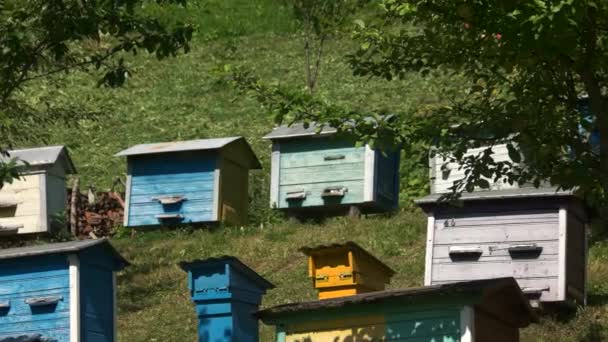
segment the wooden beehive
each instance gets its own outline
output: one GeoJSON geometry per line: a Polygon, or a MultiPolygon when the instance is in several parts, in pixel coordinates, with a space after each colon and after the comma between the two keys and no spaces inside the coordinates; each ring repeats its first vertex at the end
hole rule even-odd
{"type": "Polygon", "coordinates": [[[128,172],[126,190],[126,206],[124,224],[130,227],[168,225],[184,223],[206,223],[222,221],[230,224],[241,225],[246,223],[248,214],[248,174],[250,169],[260,169],[261,165],[245,139],[241,137],[206,139],[175,142],[137,145],[118,153],[117,156],[126,156],[128,172]]]}
{"type": "Polygon", "coordinates": [[[395,272],[390,268],[354,242],[301,248],[302,252],[308,256],[308,264],[309,276],[312,280],[314,286],[319,292],[319,299],[323,299],[354,295],[368,292],[384,290],[395,272]]]}
{"type": "Polygon", "coordinates": [[[66,176],[76,172],[75,168],[65,147],[61,146],[43,147],[9,151],[10,157],[0,157],[4,161],[16,158],[22,165],[19,171],[21,177],[10,183],[5,183],[0,190],[0,235],[7,235],[41,233],[47,233],[52,231],[54,227],[60,228],[61,216],[67,208],[66,176]]]}
{"type": "Polygon", "coordinates": [[[180,263],[180,267],[188,273],[188,285],[199,321],[198,332],[200,342],[215,341],[233,341],[258,342],[258,320],[252,315],[257,310],[266,291],[275,287],[235,257],[224,256],[217,258],[212,258],[180,263]]]}
{"type": "Polygon", "coordinates": [[[280,126],[264,137],[272,141],[272,154],[270,202],[271,207],[298,213],[339,211],[348,208],[357,208],[363,212],[384,212],[392,210],[398,206],[399,180],[399,151],[384,153],[373,149],[368,145],[358,147],[355,140],[345,135],[336,135],[337,131],[329,127],[319,127],[313,124],[306,128],[301,123],[290,126],[280,126]]]}
{"type": "Polygon", "coordinates": [[[558,191],[554,188],[525,188],[510,190],[464,193],[460,205],[455,206],[439,200],[439,195],[432,195],[417,201],[428,215],[427,245],[425,275],[425,284],[432,285],[474,279],[505,277],[514,277],[533,303],[585,303],[586,293],[586,257],[585,212],[582,203],[569,191],[558,191]]]}
{"type": "Polygon", "coordinates": [[[58,342],[79,342],[116,341],[116,285],[114,272],[122,269],[129,264],[117,253],[106,239],[78,241],[0,250],[0,341],[4,338],[32,335],[39,335],[43,341],[52,340],[58,342]]]}
{"type": "Polygon", "coordinates": [[[472,342],[476,341],[519,342],[519,329],[527,326],[536,319],[529,305],[513,278],[501,279],[481,280],[416,288],[374,292],[339,298],[308,302],[284,304],[259,311],[257,315],[266,324],[276,326],[276,340],[286,342],[319,341],[451,341],[472,342]]]}

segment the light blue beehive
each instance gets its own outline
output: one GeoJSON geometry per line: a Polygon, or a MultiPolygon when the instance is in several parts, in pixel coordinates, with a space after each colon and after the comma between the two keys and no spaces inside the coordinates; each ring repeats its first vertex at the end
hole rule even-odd
{"type": "Polygon", "coordinates": [[[114,272],[123,269],[128,263],[114,249],[106,239],[48,244],[39,246],[6,249],[0,251],[0,340],[40,336],[41,341],[78,342],[116,341],[116,295],[114,272]]]}
{"type": "Polygon", "coordinates": [[[384,212],[396,208],[398,204],[400,151],[384,152],[372,149],[369,145],[357,146],[355,140],[344,135],[338,135],[336,129],[326,126],[320,127],[312,123],[307,129],[301,123],[290,126],[279,126],[263,138],[273,141],[270,201],[271,207],[297,212],[309,212],[317,210],[325,212],[335,209],[358,207],[363,213],[384,212]]]}
{"type": "Polygon", "coordinates": [[[200,342],[228,342],[232,341],[247,342],[258,342],[258,322],[254,315],[260,305],[262,297],[268,289],[274,288],[274,286],[236,258],[229,256],[180,263],[180,267],[188,273],[188,284],[199,321],[198,332],[200,342]]]}

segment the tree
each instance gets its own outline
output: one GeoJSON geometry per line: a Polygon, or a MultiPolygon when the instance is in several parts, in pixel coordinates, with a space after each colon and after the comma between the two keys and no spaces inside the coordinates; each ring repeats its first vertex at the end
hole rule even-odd
{"type": "MultiPolygon", "coordinates": [[[[34,125],[39,128],[59,120],[74,124],[82,115],[78,109],[37,108],[30,107],[16,95],[24,90],[26,84],[59,73],[78,71],[103,73],[98,85],[113,87],[122,86],[129,76],[129,69],[123,58],[124,53],[136,53],[143,51],[154,55],[159,59],[174,56],[181,51],[188,52],[193,29],[190,25],[183,23],[166,24],[160,19],[147,15],[144,6],[186,6],[186,0],[159,0],[153,1],[131,0],[0,0],[0,151],[6,152],[6,148],[21,140],[32,139],[34,125]]],[[[4,182],[12,180],[17,164],[0,161],[0,189],[4,182]]]]}
{"type": "Polygon", "coordinates": [[[454,193],[471,190],[476,186],[487,187],[485,178],[504,179],[509,182],[541,184],[545,179],[563,188],[577,188],[597,204],[606,202],[608,195],[608,55],[606,43],[608,36],[608,3],[588,0],[469,0],[455,1],[433,0],[381,0],[381,15],[367,22],[359,21],[354,34],[360,46],[349,58],[354,74],[369,77],[379,77],[389,80],[407,77],[412,71],[431,77],[437,74],[453,75],[461,80],[461,91],[434,106],[427,106],[412,113],[403,113],[389,122],[381,120],[367,125],[360,114],[337,109],[313,99],[306,100],[306,105],[290,106],[288,97],[267,105],[280,109],[281,115],[295,117],[301,120],[323,120],[352,131],[364,139],[379,139],[379,143],[411,145],[417,143],[435,147],[433,152],[453,159],[465,168],[467,177],[453,186],[454,193]],[[494,162],[490,147],[500,143],[508,143],[510,156],[516,162],[523,159],[525,166],[507,162],[494,162]],[[465,156],[467,148],[488,146],[479,155],[465,156]],[[591,133],[599,133],[599,150],[590,143],[591,133]],[[585,104],[589,104],[589,111],[582,110],[585,104]],[[390,133],[377,136],[377,131],[390,133]]]}

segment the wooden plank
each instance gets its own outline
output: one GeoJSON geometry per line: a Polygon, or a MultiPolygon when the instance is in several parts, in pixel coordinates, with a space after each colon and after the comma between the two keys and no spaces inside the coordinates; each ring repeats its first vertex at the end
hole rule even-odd
{"type": "MultiPolygon", "coordinates": [[[[548,289],[548,291],[542,291],[540,299],[542,301],[557,301],[557,277],[545,277],[543,278],[516,278],[517,283],[521,288],[525,290],[530,289],[548,289]]],[[[456,280],[433,280],[432,283],[434,285],[446,284],[451,283],[462,281],[468,281],[476,278],[468,278],[456,280]]]]}
{"type": "Polygon", "coordinates": [[[536,224],[554,224],[556,227],[558,223],[558,217],[557,213],[530,212],[527,211],[518,213],[514,212],[510,213],[464,213],[460,215],[437,215],[437,227],[478,227],[502,225],[536,224]]]}
{"type": "MultiPolygon", "coordinates": [[[[509,246],[520,244],[518,243],[492,242],[487,243],[464,243],[458,244],[456,246],[477,247],[481,248],[482,252],[479,261],[504,261],[511,260],[512,257],[508,250],[509,246]]],[[[556,259],[558,254],[558,240],[541,241],[526,241],[525,244],[534,244],[543,248],[538,259],[543,259],[547,258],[556,259]]],[[[450,244],[441,245],[435,244],[433,248],[433,253],[432,257],[434,262],[444,262],[450,260],[449,249],[457,244],[450,244]]]]}
{"type": "MultiPolygon", "coordinates": [[[[175,195],[185,196],[183,197],[187,198],[181,203],[185,203],[189,201],[196,201],[205,200],[209,201],[213,200],[214,196],[213,191],[181,191],[175,195]]],[[[142,195],[131,195],[131,202],[133,205],[142,204],[161,204],[156,200],[152,199],[156,197],[161,197],[165,195],[155,195],[146,194],[142,195]]],[[[166,194],[169,195],[174,195],[172,194],[166,194]]]]}
{"type": "Polygon", "coordinates": [[[322,183],[318,183],[302,185],[280,186],[279,208],[286,208],[290,207],[290,203],[286,201],[286,195],[288,192],[299,191],[305,191],[309,192],[305,200],[300,202],[294,201],[292,205],[301,205],[302,207],[317,206],[322,206],[330,202],[326,202],[321,196],[322,191],[326,188],[340,186],[348,189],[344,197],[337,201],[341,204],[346,204],[363,203],[363,180],[357,181],[330,182],[322,183]]]}
{"type": "Polygon", "coordinates": [[[559,237],[559,253],[558,276],[558,285],[557,292],[558,300],[566,300],[566,291],[567,281],[566,272],[568,252],[567,249],[567,241],[568,237],[567,232],[567,217],[568,215],[566,207],[560,207],[559,212],[559,225],[558,229],[559,237]]]}
{"type": "Polygon", "coordinates": [[[455,281],[473,279],[487,279],[504,277],[525,278],[537,278],[554,277],[558,276],[557,259],[550,261],[522,261],[500,262],[456,262],[437,264],[433,265],[432,277],[433,281],[455,281]]]}
{"type": "Polygon", "coordinates": [[[183,182],[167,184],[155,185],[140,186],[132,184],[131,192],[132,191],[131,195],[149,195],[153,196],[158,195],[165,195],[180,194],[184,192],[207,191],[213,191],[214,187],[214,183],[211,181],[206,181],[192,180],[189,182],[183,182]]]}
{"type": "Polygon", "coordinates": [[[138,175],[134,177],[133,182],[134,185],[138,185],[161,184],[187,182],[192,180],[201,181],[212,181],[214,178],[214,171],[206,171],[202,172],[180,173],[167,174],[155,175],[138,175]]]}
{"type": "Polygon", "coordinates": [[[531,224],[513,225],[508,227],[500,226],[489,226],[482,229],[462,228],[445,228],[435,229],[435,244],[461,244],[466,243],[470,244],[479,243],[491,243],[541,241],[549,241],[558,239],[558,229],[554,225],[542,223],[544,224],[531,224]]]}
{"type": "Polygon", "coordinates": [[[431,285],[432,275],[433,251],[435,243],[434,239],[435,225],[435,219],[433,213],[429,213],[427,220],[427,238],[426,243],[425,266],[425,270],[424,285],[431,285]]]}
{"type": "Polygon", "coordinates": [[[471,342],[475,341],[475,312],[473,308],[469,306],[464,306],[460,312],[460,342],[471,342]]]}
{"type": "Polygon", "coordinates": [[[278,207],[279,196],[280,172],[280,148],[281,144],[278,142],[273,142],[272,148],[271,163],[271,175],[270,182],[271,182],[270,189],[270,207],[273,208],[278,207]]]}
{"type": "Polygon", "coordinates": [[[80,261],[77,254],[68,254],[69,270],[69,282],[70,304],[70,316],[69,320],[70,334],[70,342],[79,342],[81,335],[81,314],[80,310],[81,306],[80,297],[81,296],[80,289],[80,261]]]}
{"type": "Polygon", "coordinates": [[[283,171],[285,169],[318,166],[333,165],[357,163],[363,163],[365,158],[365,150],[343,149],[341,150],[331,150],[320,152],[315,152],[295,154],[287,155],[282,153],[280,158],[281,160],[280,164],[283,171]],[[342,159],[336,159],[340,157],[342,159]]]}
{"type": "Polygon", "coordinates": [[[375,201],[377,179],[376,164],[376,151],[372,150],[370,146],[366,144],[365,147],[364,170],[364,201],[369,202],[375,201]]]}
{"type": "Polygon", "coordinates": [[[285,186],[297,184],[306,184],[326,182],[334,182],[358,180],[364,180],[364,167],[363,163],[343,163],[345,164],[330,165],[314,166],[303,168],[283,169],[280,176],[280,185],[285,186]]]}

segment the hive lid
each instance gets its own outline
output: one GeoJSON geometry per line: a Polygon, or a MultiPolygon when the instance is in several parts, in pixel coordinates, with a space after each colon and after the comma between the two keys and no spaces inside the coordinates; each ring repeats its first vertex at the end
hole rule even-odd
{"type": "Polygon", "coordinates": [[[321,300],[284,304],[261,310],[255,314],[266,323],[275,323],[290,315],[302,313],[315,313],[330,309],[346,307],[352,307],[350,311],[356,311],[356,305],[389,303],[393,304],[404,303],[412,299],[429,300],[444,300],[453,303],[450,299],[469,298],[465,304],[475,304],[490,312],[510,317],[519,327],[524,327],[537,320],[528,301],[525,297],[517,283],[512,277],[505,278],[487,279],[394,290],[378,291],[355,295],[321,300]],[[479,298],[470,299],[472,295],[479,298]]]}
{"type": "Polygon", "coordinates": [[[233,256],[221,256],[217,257],[212,257],[205,259],[196,259],[191,261],[178,263],[181,269],[187,272],[198,267],[202,267],[206,265],[215,264],[228,264],[232,267],[248,277],[249,279],[258,284],[261,288],[268,289],[273,289],[275,286],[237,258],[233,256]]]}
{"type": "Polygon", "coordinates": [[[388,266],[373,255],[357,244],[351,241],[348,241],[344,243],[338,243],[327,245],[321,245],[313,247],[303,247],[299,249],[303,253],[308,256],[321,255],[327,251],[331,249],[339,249],[341,248],[362,254],[374,261],[377,265],[377,266],[382,268],[389,276],[393,276],[396,272],[388,266]]]}
{"type": "Polygon", "coordinates": [[[65,146],[50,146],[46,147],[42,147],[22,149],[12,150],[8,150],[9,156],[7,156],[0,154],[0,161],[7,162],[13,158],[16,158],[27,163],[32,166],[37,166],[42,167],[47,166],[51,166],[59,162],[65,170],[67,174],[76,174],[76,169],[65,146]]]}
{"type": "Polygon", "coordinates": [[[124,259],[114,248],[106,237],[100,239],[75,241],[56,243],[23,247],[3,249],[0,250],[0,260],[16,259],[26,257],[65,253],[76,253],[98,245],[102,245],[108,248],[113,257],[118,261],[118,269],[121,269],[129,265],[129,262],[124,259]]]}
{"type": "MultiPolygon", "coordinates": [[[[329,136],[338,133],[337,129],[326,123],[311,122],[307,126],[303,123],[295,123],[288,125],[283,125],[276,127],[269,133],[262,138],[264,139],[273,140],[297,138],[297,137],[318,136],[329,136]]],[[[383,115],[376,118],[371,116],[362,119],[367,123],[375,125],[380,121],[388,122],[394,119],[395,115],[383,115]]],[[[355,122],[351,120],[348,120],[345,125],[347,130],[355,127],[355,122]]]]}
{"type": "MultiPolygon", "coordinates": [[[[458,200],[463,201],[487,200],[496,199],[527,198],[568,197],[575,196],[574,190],[560,190],[556,187],[549,187],[535,188],[522,188],[503,190],[493,190],[468,192],[462,193],[458,200]]],[[[442,197],[446,194],[433,194],[414,201],[418,204],[424,204],[437,203],[442,201],[442,197]]]]}
{"type": "Polygon", "coordinates": [[[218,138],[206,139],[202,139],[182,141],[157,143],[141,144],[136,145],[119,152],[114,156],[126,156],[143,155],[164,153],[190,151],[195,151],[216,150],[221,149],[233,143],[242,143],[249,152],[251,156],[250,169],[260,169],[261,165],[259,161],[245,138],[238,136],[234,137],[218,138]]]}
{"type": "Polygon", "coordinates": [[[302,123],[298,123],[290,125],[282,125],[275,128],[269,133],[262,138],[267,139],[273,140],[284,139],[308,136],[326,136],[333,135],[337,133],[337,129],[327,125],[312,123],[307,127],[302,123]]]}

